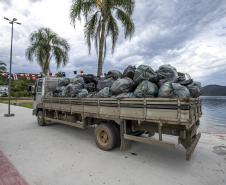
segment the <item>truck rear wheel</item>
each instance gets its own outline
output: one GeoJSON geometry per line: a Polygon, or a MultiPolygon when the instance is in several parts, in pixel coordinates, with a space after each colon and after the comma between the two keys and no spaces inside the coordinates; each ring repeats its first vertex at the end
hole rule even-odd
{"type": "Polygon", "coordinates": [[[45,126],[44,116],[43,115],[43,111],[38,111],[37,116],[37,121],[39,126],[45,126]]]}
{"type": "Polygon", "coordinates": [[[100,149],[107,151],[113,149],[115,146],[116,148],[118,137],[116,131],[116,130],[113,125],[109,124],[101,123],[103,124],[98,125],[95,130],[96,144],[100,149]]]}

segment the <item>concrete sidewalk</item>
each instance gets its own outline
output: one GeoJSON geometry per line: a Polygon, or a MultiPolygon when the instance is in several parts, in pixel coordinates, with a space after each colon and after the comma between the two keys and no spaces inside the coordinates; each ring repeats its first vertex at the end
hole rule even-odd
{"type": "Polygon", "coordinates": [[[33,110],[14,106],[11,108],[16,117],[6,118],[2,115],[7,112],[7,105],[0,104],[0,148],[30,185],[73,185],[80,184],[84,185],[92,184],[101,185],[99,184],[114,185],[120,184],[125,185],[142,185],[146,184],[167,185],[202,185],[222,185],[226,183],[226,153],[224,149],[226,145],[225,135],[213,135],[203,134],[190,162],[185,160],[185,152],[183,148],[179,146],[174,150],[137,143],[132,144],[130,150],[122,153],[118,149],[108,152],[102,151],[96,147],[94,139],[93,129],[83,130],[63,125],[54,125],[43,127],[39,127],[36,122],[36,118],[31,115],[33,110]]]}

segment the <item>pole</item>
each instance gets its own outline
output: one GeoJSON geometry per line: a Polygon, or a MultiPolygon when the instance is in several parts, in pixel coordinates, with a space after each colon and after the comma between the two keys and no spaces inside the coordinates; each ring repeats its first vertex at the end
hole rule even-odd
{"type": "Polygon", "coordinates": [[[10,65],[9,76],[8,91],[8,114],[3,115],[6,117],[10,117],[15,115],[16,114],[12,114],[11,111],[10,107],[11,105],[11,81],[12,65],[12,53],[13,37],[13,25],[16,20],[15,17],[13,20],[9,22],[12,26],[11,29],[11,41],[10,56],[10,65]]]}

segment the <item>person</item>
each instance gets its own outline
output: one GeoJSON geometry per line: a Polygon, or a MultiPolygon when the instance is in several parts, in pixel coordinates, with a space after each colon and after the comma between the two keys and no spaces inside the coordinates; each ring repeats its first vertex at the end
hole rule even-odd
{"type": "Polygon", "coordinates": [[[83,76],[84,75],[84,71],[82,70],[80,70],[80,75],[83,76]]]}

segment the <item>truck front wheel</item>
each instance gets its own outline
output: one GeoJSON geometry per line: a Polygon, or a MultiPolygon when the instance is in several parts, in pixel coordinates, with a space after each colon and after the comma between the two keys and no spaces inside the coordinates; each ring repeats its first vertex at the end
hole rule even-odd
{"type": "Polygon", "coordinates": [[[39,126],[45,126],[44,115],[43,116],[43,111],[38,111],[37,116],[37,121],[39,126]]]}
{"type": "Polygon", "coordinates": [[[98,125],[95,130],[96,143],[99,148],[106,151],[113,149],[117,144],[117,135],[116,130],[113,125],[104,123],[98,125]]]}

